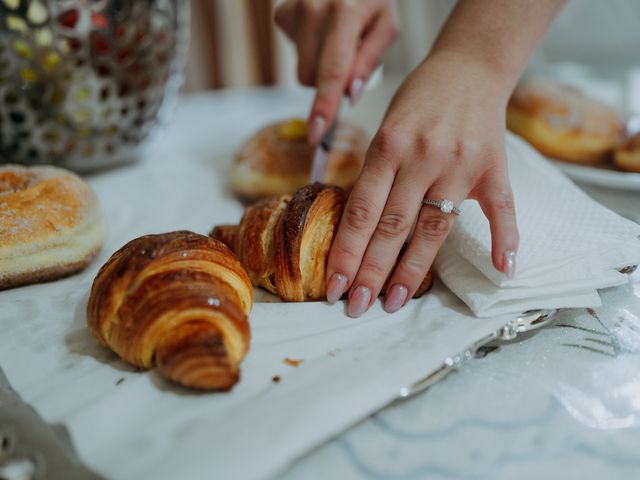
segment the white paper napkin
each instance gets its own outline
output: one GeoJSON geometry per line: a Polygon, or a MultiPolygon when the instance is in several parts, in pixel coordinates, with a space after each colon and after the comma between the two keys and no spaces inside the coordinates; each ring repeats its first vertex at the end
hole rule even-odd
{"type": "Polygon", "coordinates": [[[494,268],[491,261],[491,242],[489,224],[476,201],[466,201],[447,241],[436,259],[435,266],[444,283],[480,317],[539,308],[590,307],[601,304],[597,289],[619,285],[627,280],[617,269],[640,263],[640,225],[619,216],[591,199],[521,139],[509,134],[506,142],[510,176],[515,199],[518,223],[521,238],[517,258],[516,279],[510,280],[494,268]]]}

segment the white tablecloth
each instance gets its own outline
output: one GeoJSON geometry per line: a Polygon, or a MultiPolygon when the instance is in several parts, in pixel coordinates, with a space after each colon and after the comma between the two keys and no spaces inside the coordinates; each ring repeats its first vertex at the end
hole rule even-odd
{"type": "Polygon", "coordinates": [[[174,386],[152,372],[144,373],[133,370],[93,340],[86,327],[85,311],[88,291],[99,266],[117,249],[135,236],[185,228],[206,234],[214,224],[238,222],[243,206],[231,195],[225,173],[234,152],[243,139],[267,121],[295,114],[303,115],[310,102],[306,93],[257,91],[187,98],[181,105],[171,126],[160,134],[137,163],[88,177],[105,210],[110,227],[109,239],[100,255],[84,273],[59,281],[0,292],[0,364],[15,389],[49,421],[65,424],[69,429],[80,457],[92,468],[109,478],[263,478],[284,469],[292,460],[392,401],[404,387],[442,366],[443,362],[507,323],[512,316],[478,320],[440,284],[425,298],[413,302],[396,315],[388,316],[378,304],[358,321],[344,316],[342,304],[331,306],[320,302],[308,304],[256,303],[251,314],[252,348],[242,367],[242,379],[231,393],[199,394],[174,386]],[[286,357],[305,361],[297,368],[283,364],[286,357]]]}
{"type": "MultiPolygon", "coordinates": [[[[187,98],[181,105],[173,124],[159,135],[139,163],[88,177],[104,205],[110,222],[110,238],[99,258],[82,274],[56,282],[0,292],[0,364],[17,391],[49,421],[67,424],[83,461],[109,478],[253,478],[277,475],[293,460],[386,404],[404,386],[439,366],[443,359],[506,322],[506,317],[479,321],[466,317],[467,310],[439,286],[424,300],[412,304],[399,315],[385,316],[378,305],[361,320],[344,318],[339,307],[317,303],[311,307],[258,303],[252,315],[253,342],[240,384],[229,394],[198,394],[175,387],[153,373],[136,372],[93,341],[85,327],[84,311],[88,289],[98,268],[116,248],[137,235],[183,228],[205,233],[213,224],[238,221],[243,206],[233,201],[223,177],[233,151],[245,136],[270,119],[305,114],[309,99],[306,93],[256,91],[187,98]],[[305,360],[297,369],[283,364],[285,357],[305,360]]],[[[578,473],[584,478],[636,478],[638,426],[637,340],[632,331],[640,326],[640,289],[637,276],[634,284],[606,293],[601,322],[585,311],[565,311],[561,336],[556,328],[462,368],[460,373],[410,402],[392,406],[303,458],[284,477],[288,478],[472,478],[489,471],[496,478],[536,478],[542,473],[578,473]]],[[[355,112],[372,133],[384,106],[371,101],[355,112]]]]}

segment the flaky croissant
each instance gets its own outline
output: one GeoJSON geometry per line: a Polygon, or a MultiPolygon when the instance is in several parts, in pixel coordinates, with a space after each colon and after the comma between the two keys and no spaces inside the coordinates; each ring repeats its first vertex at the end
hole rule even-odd
{"type": "MultiPolygon", "coordinates": [[[[246,209],[239,225],[227,225],[217,226],[210,232],[210,236],[223,242],[233,250],[255,286],[261,287],[287,301],[304,301],[319,300],[326,297],[326,284],[325,280],[327,257],[346,202],[346,193],[338,187],[315,183],[301,188],[293,195],[282,195],[261,200],[246,209]]],[[[432,274],[428,272],[415,296],[420,296],[432,286],[432,274]]]]}
{"type": "Polygon", "coordinates": [[[99,271],[92,286],[87,312],[88,324],[94,336],[104,345],[110,348],[126,361],[138,367],[151,368],[155,362],[160,372],[169,379],[189,387],[210,390],[223,390],[231,388],[239,379],[239,365],[248,350],[250,334],[247,316],[253,303],[253,291],[249,278],[235,256],[224,244],[208,237],[187,231],[177,231],[158,235],[148,235],[132,240],[115,253],[99,271]]]}

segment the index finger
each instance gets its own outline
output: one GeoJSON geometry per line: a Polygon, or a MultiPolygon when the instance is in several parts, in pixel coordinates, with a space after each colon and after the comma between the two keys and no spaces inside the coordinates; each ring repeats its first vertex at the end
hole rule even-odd
{"type": "Polygon", "coordinates": [[[313,145],[318,142],[335,119],[341,97],[347,88],[347,84],[355,61],[358,44],[364,20],[360,14],[356,2],[335,2],[331,26],[324,43],[322,49],[316,82],[317,91],[312,108],[310,118],[309,140],[313,145]]]}

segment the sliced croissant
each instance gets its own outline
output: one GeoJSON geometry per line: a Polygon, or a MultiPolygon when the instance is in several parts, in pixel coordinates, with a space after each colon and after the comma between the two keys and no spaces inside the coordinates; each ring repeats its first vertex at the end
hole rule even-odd
{"type": "MultiPolygon", "coordinates": [[[[246,209],[239,225],[224,225],[215,227],[209,235],[223,242],[233,250],[248,273],[252,283],[277,295],[285,301],[304,301],[319,300],[326,297],[326,264],[330,248],[344,209],[347,194],[338,187],[315,183],[302,188],[293,195],[284,195],[261,200],[246,209]]],[[[428,272],[415,296],[420,296],[432,286],[432,274],[428,272]]]]}

